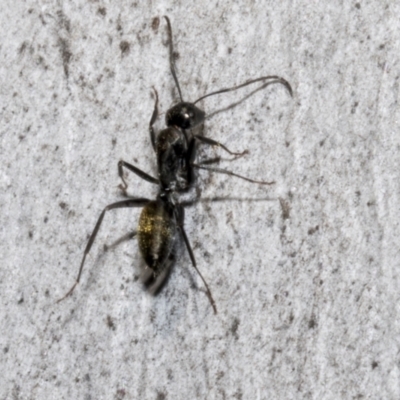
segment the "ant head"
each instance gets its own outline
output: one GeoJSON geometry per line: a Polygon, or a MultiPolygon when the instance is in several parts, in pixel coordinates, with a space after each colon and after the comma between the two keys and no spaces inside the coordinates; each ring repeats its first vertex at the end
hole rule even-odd
{"type": "Polygon", "coordinates": [[[205,112],[197,107],[192,103],[184,102],[180,102],[169,110],[166,115],[166,122],[167,126],[175,126],[182,129],[191,129],[204,122],[205,112]]]}

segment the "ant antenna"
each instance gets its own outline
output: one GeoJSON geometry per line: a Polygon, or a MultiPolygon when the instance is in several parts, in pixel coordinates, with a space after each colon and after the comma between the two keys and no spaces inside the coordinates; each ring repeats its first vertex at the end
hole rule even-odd
{"type": "Polygon", "coordinates": [[[182,103],[183,101],[182,95],[179,83],[176,75],[174,59],[173,47],[172,34],[172,30],[170,21],[168,17],[164,15],[164,17],[167,22],[168,29],[169,47],[170,68],[171,72],[172,75],[178,90],[181,101],[182,103]]]}
{"type": "Polygon", "coordinates": [[[196,100],[193,104],[195,104],[200,101],[208,97],[218,94],[234,91],[241,88],[257,82],[268,80],[270,80],[270,82],[265,83],[264,87],[269,85],[272,84],[279,83],[285,86],[289,93],[292,98],[293,96],[293,92],[289,82],[282,78],[278,76],[264,76],[266,77],[262,77],[251,80],[237,86],[236,86],[229,88],[224,88],[214,92],[212,92],[203,96],[196,100]]]}

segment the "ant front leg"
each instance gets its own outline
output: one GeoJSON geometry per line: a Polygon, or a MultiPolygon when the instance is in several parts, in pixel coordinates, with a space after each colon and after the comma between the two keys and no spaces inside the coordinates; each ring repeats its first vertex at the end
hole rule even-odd
{"type": "MultiPolygon", "coordinates": [[[[143,171],[133,165],[121,160],[118,164],[118,173],[124,185],[120,185],[121,190],[126,194],[126,190],[128,186],[123,176],[123,168],[126,168],[137,175],[141,178],[151,183],[159,184],[159,180],[149,175],[143,171]]],[[[153,126],[157,118],[158,114],[158,95],[157,91],[153,87],[155,94],[155,104],[152,116],[149,125],[150,137],[153,148],[155,151],[155,132],[153,126]]]]}
{"type": "Polygon", "coordinates": [[[180,207],[178,213],[177,211],[178,228],[182,234],[183,238],[191,260],[193,266],[202,280],[204,285],[205,285],[206,291],[208,297],[212,307],[215,314],[217,314],[217,310],[215,300],[214,300],[211,292],[207,283],[200,272],[197,266],[193,252],[189,241],[183,226],[184,218],[184,211],[182,207],[180,207]]]}
{"type": "Polygon", "coordinates": [[[139,176],[140,178],[145,180],[151,183],[158,184],[159,184],[159,180],[149,175],[140,169],[122,160],[118,162],[118,173],[124,185],[120,185],[121,190],[126,194],[126,190],[128,186],[123,176],[123,168],[125,168],[129,170],[139,176]]]}
{"type": "Polygon", "coordinates": [[[78,283],[79,283],[85,261],[86,257],[90,250],[96,237],[102,223],[105,213],[110,210],[120,208],[143,207],[151,201],[144,198],[136,198],[117,202],[109,205],[104,208],[98,219],[94,229],[90,237],[84,252],[83,256],[76,281],[69,291],[60,299],[56,302],[59,302],[71,295],[78,283]]]}

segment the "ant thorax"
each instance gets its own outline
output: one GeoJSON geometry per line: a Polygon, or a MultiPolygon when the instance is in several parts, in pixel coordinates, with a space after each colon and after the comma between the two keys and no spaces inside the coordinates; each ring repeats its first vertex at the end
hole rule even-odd
{"type": "Polygon", "coordinates": [[[170,127],[163,130],[158,134],[156,141],[156,149],[159,179],[162,190],[171,191],[184,191],[188,189],[191,183],[191,172],[187,137],[181,129],[174,127],[170,127]]]}

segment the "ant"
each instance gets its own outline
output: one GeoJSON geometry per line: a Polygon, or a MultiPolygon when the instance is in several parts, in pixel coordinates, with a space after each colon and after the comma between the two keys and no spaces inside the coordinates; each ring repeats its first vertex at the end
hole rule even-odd
{"type": "Polygon", "coordinates": [[[73,286],[58,302],[71,295],[80,280],[86,257],[93,244],[107,211],[119,208],[142,207],[137,231],[130,234],[130,238],[137,236],[140,251],[147,265],[151,270],[155,279],[165,271],[174,260],[176,239],[180,232],[190,257],[191,262],[205,285],[207,295],[216,315],[216,305],[208,285],[198,269],[188,238],[184,229],[184,205],[178,202],[177,193],[188,190],[193,184],[193,175],[192,168],[201,168],[238,177],[254,183],[265,184],[271,184],[275,182],[256,181],[222,169],[208,168],[194,163],[196,148],[196,139],[203,143],[220,147],[232,155],[241,156],[247,152],[237,153],[231,152],[228,148],[218,142],[200,135],[191,134],[191,129],[203,123],[205,118],[205,113],[194,104],[209,96],[235,90],[256,82],[269,80],[266,85],[274,83],[283,83],[292,95],[292,91],[288,82],[282,78],[275,76],[264,77],[252,80],[240,85],[210,93],[200,98],[193,103],[184,102],[176,75],[173,56],[172,31],[169,18],[165,16],[168,28],[170,65],[171,72],[182,101],[167,111],[166,118],[167,128],[163,130],[156,136],[153,126],[158,116],[158,95],[155,89],[156,101],[149,125],[150,137],[152,146],[156,153],[158,169],[158,179],[151,176],[133,165],[121,160],[118,164],[118,173],[123,183],[122,190],[126,194],[127,185],[123,175],[123,167],[129,170],[143,179],[159,186],[159,192],[155,200],[132,197],[125,200],[110,204],[104,208],[98,219],[84,251],[77,278],[73,286]]]}

